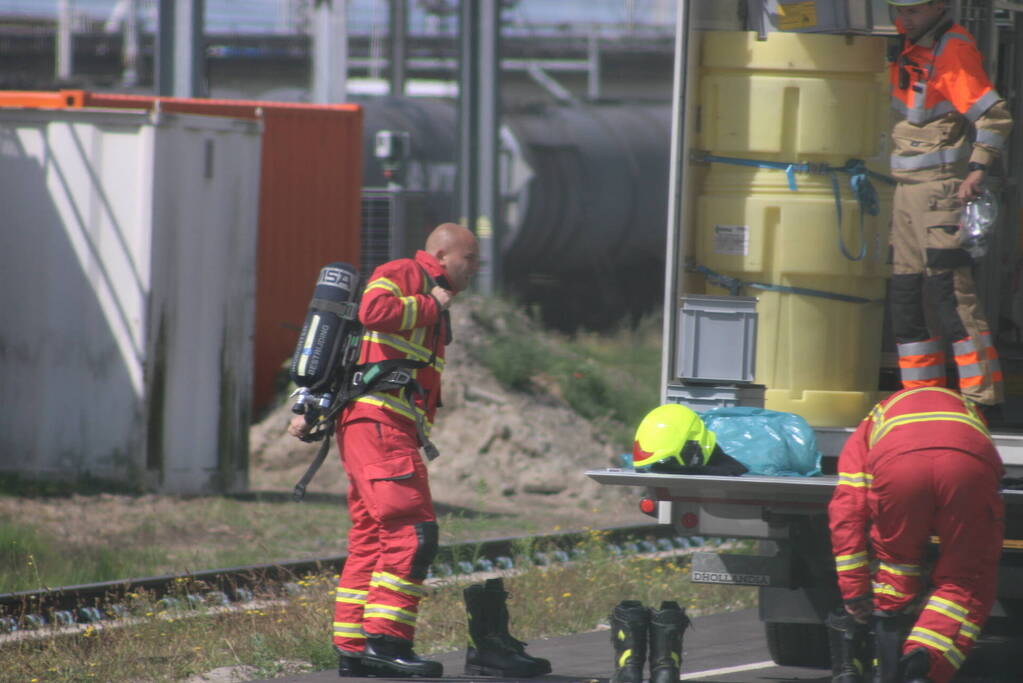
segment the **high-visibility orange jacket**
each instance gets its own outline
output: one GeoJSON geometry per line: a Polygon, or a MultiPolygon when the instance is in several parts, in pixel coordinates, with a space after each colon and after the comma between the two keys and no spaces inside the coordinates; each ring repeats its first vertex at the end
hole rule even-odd
{"type": "Polygon", "coordinates": [[[867,550],[871,517],[869,496],[875,473],[888,459],[897,458],[907,453],[937,449],[959,451],[988,465],[999,479],[1003,473],[1003,466],[984,421],[976,412],[972,403],[956,392],[937,387],[901,390],[877,405],[849,438],[840,454],[838,484],[829,507],[830,526],[839,584],[843,599],[850,600],[869,596],[872,592],[867,550]]]}
{"type": "Polygon", "coordinates": [[[965,175],[967,160],[990,166],[1003,148],[1012,125],[1011,116],[1002,97],[993,87],[983,68],[982,59],[972,36],[965,28],[948,20],[938,24],[915,42],[902,35],[896,50],[892,51],[889,69],[893,107],[899,117],[892,134],[893,152],[891,159],[892,175],[903,182],[920,182],[960,178],[965,175]],[[972,147],[967,135],[970,122],[977,128],[972,147]]]}
{"type": "MultiPolygon", "coordinates": [[[[413,259],[400,259],[383,264],[374,271],[365,288],[359,311],[359,318],[365,328],[360,350],[359,365],[395,359],[406,359],[433,363],[413,371],[413,377],[424,392],[420,395],[411,392],[416,412],[424,419],[424,431],[427,437],[440,399],[441,377],[445,361],[445,345],[442,312],[436,300],[430,293],[438,278],[446,275],[444,268],[435,257],[424,251],[418,251],[413,259]]],[[[400,390],[374,392],[361,396],[348,406],[342,416],[343,423],[359,419],[370,418],[404,429],[415,426],[416,415],[400,390]]]]}

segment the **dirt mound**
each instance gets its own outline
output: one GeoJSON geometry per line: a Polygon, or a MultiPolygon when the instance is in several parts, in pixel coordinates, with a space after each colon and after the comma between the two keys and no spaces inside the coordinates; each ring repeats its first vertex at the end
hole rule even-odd
{"type": "MultiPolygon", "coordinates": [[[[508,391],[478,359],[487,342],[488,330],[504,327],[508,321],[501,316],[516,316],[516,328],[532,325],[520,313],[510,309],[495,315],[492,310],[484,314],[485,301],[474,294],[458,297],[452,310],[454,341],[447,347],[447,363],[443,381],[443,401],[432,436],[442,456],[430,465],[431,489],[438,502],[496,510],[535,505],[589,511],[619,509],[624,491],[619,487],[602,487],[583,475],[584,470],[612,465],[617,461],[620,448],[609,443],[595,426],[572,410],[559,396],[557,388],[537,376],[531,392],[508,391]]],[[[289,405],[285,402],[251,430],[251,484],[254,489],[288,489],[298,480],[319,445],[304,444],[284,433],[290,416],[289,405]]],[[[333,453],[308,489],[314,491],[342,493],[346,485],[343,473],[333,453]]]]}

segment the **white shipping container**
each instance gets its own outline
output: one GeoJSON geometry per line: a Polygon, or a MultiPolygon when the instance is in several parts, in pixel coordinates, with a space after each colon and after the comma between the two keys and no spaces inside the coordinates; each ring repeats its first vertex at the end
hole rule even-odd
{"type": "Polygon", "coordinates": [[[0,109],[0,472],[53,480],[89,476],[168,493],[199,493],[243,489],[247,484],[247,438],[250,399],[261,128],[257,122],[220,117],[90,109],[41,110],[0,109]]]}

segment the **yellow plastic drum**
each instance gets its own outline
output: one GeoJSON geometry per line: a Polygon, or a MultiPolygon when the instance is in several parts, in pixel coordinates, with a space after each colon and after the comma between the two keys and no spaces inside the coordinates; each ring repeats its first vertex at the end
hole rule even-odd
{"type": "MultiPolygon", "coordinates": [[[[702,52],[699,148],[714,155],[771,161],[842,165],[850,158],[864,159],[869,169],[887,174],[888,97],[882,78],[885,44],[881,38],[772,33],[765,42],[746,32],[714,32],[706,34],[702,52]]],[[[711,163],[696,196],[695,260],[715,271],[749,281],[805,288],[875,300],[884,299],[892,187],[874,179],[882,212],[863,221],[867,256],[857,262],[844,257],[840,248],[834,196],[829,176],[796,174],[798,192],[790,190],[785,172],[711,163]]],[[[876,401],[884,305],[855,303],[808,295],[747,289],[741,294],[758,296],[757,382],[766,385],[765,407],[800,414],[815,426],[845,426],[857,423],[876,401]]],[[[849,186],[849,175],[841,173],[843,219],[840,233],[849,254],[860,254],[860,208],[849,186]]]]}

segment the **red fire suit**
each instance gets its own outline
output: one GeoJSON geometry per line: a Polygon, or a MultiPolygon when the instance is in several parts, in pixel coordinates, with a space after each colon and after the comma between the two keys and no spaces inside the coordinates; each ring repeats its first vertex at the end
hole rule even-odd
{"type": "Polygon", "coordinates": [[[946,19],[914,42],[903,36],[889,66],[893,106],[898,118],[892,133],[891,174],[899,181],[894,200],[891,240],[893,270],[890,299],[903,387],[945,386],[945,342],[952,343],[959,376],[959,389],[970,399],[985,405],[1003,401],[1002,372],[973,283],[970,256],[960,245],[959,219],[963,207],[956,194],[970,162],[988,167],[998,158],[1013,124],[1006,103],[989,81],[972,36],[962,27],[946,19]],[[926,297],[934,307],[936,329],[930,329],[922,305],[926,297]]]}
{"type": "Polygon", "coordinates": [[[999,492],[1003,466],[984,422],[967,399],[948,389],[927,387],[903,390],[879,403],[849,438],[839,457],[839,481],[829,507],[831,536],[841,594],[847,602],[872,595],[875,609],[888,614],[908,612],[925,587],[922,566],[925,547],[932,533],[940,538],[940,556],[930,575],[932,590],[903,647],[904,654],[922,646],[928,650],[931,681],[945,683],[953,677],[980,633],[993,605],[1004,523],[1003,504],[999,492]],[[867,536],[876,564],[872,578],[867,536]]]}
{"type": "Polygon", "coordinates": [[[393,261],[376,268],[366,286],[358,315],[365,328],[360,351],[360,365],[392,359],[406,359],[430,363],[411,372],[422,391],[418,393],[398,390],[372,392],[355,400],[341,413],[339,450],[348,481],[348,505],[352,526],[348,536],[348,555],[336,592],[333,641],[343,652],[358,653],[364,649],[366,632],[413,640],[419,602],[424,593],[422,584],[437,547],[438,531],[425,466],[419,454],[417,418],[427,436],[440,398],[440,378],[444,363],[444,333],[440,306],[429,293],[445,273],[437,258],[421,250],[413,258],[393,261]]]}

